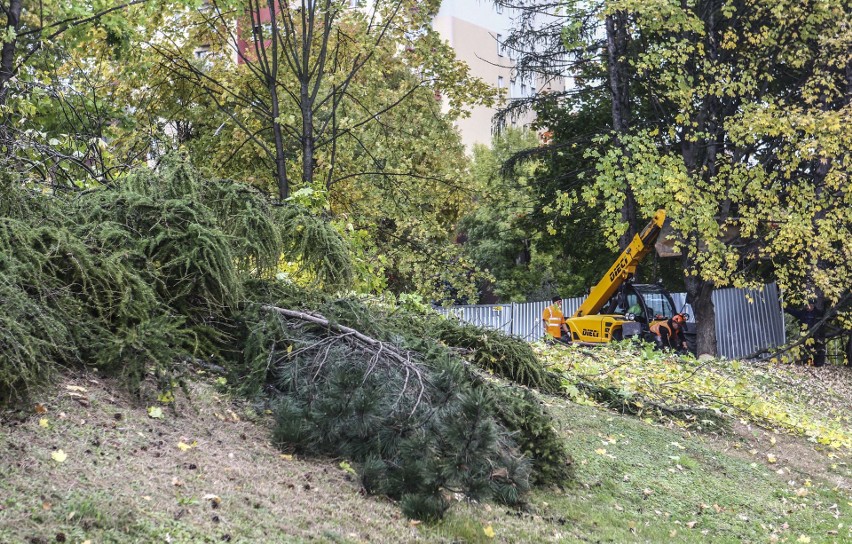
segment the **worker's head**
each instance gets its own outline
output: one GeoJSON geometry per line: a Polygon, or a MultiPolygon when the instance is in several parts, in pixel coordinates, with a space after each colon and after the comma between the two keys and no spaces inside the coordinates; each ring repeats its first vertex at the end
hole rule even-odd
{"type": "Polygon", "coordinates": [[[557,295],[552,297],[552,302],[561,304],[562,302],[562,298],[559,296],[557,295]]]}
{"type": "Polygon", "coordinates": [[[685,323],[685,319],[683,315],[681,314],[677,314],[672,317],[671,321],[673,325],[679,328],[680,327],[685,323]]]}

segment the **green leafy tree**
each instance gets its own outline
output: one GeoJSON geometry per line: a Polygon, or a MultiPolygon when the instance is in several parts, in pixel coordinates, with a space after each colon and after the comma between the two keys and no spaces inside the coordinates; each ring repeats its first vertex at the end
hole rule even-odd
{"type": "Polygon", "coordinates": [[[710,296],[715,285],[746,285],[765,276],[755,273],[771,263],[771,273],[795,299],[808,292],[834,303],[842,301],[849,282],[837,281],[845,266],[831,257],[845,252],[849,221],[843,212],[830,212],[846,208],[847,191],[837,183],[848,178],[848,166],[835,159],[848,153],[848,141],[832,126],[848,116],[848,32],[843,32],[849,16],[841,2],[824,1],[810,4],[767,2],[715,2],[683,6],[666,3],[612,2],[608,9],[629,11],[636,22],[636,36],[646,47],[631,60],[643,85],[656,102],[658,120],[622,139],[629,153],[613,148],[603,153],[590,153],[598,162],[597,186],[587,195],[613,209],[621,203],[617,187],[630,186],[642,209],[649,211],[663,202],[681,239],[687,288],[699,323],[699,352],[715,353],[714,311],[710,296]]]}
{"type": "Polygon", "coordinates": [[[137,149],[126,156],[113,155],[114,128],[126,123],[128,110],[137,103],[123,95],[123,80],[117,67],[134,63],[140,52],[136,46],[143,37],[155,31],[169,12],[192,2],[144,0],[93,2],[83,1],[67,2],[51,0],[6,0],[0,3],[0,11],[5,17],[0,64],[0,138],[6,157],[16,169],[33,172],[37,178],[65,187],[93,181],[108,182],[127,166],[144,157],[144,150],[137,149]]]}
{"type": "Polygon", "coordinates": [[[555,195],[545,159],[520,160],[516,154],[539,145],[539,139],[535,131],[508,129],[495,137],[491,147],[475,146],[471,174],[477,195],[472,209],[462,220],[459,227],[466,251],[478,266],[493,275],[493,282],[482,285],[483,297],[489,297],[491,291],[500,300],[515,300],[520,301],[546,299],[558,293],[582,292],[583,284],[570,257],[577,254],[577,241],[565,237],[566,230],[548,210],[554,209],[555,195]]]}
{"type": "Polygon", "coordinates": [[[451,242],[455,224],[471,191],[461,183],[468,164],[451,119],[463,114],[463,103],[492,100],[485,84],[468,76],[466,66],[455,59],[451,49],[427,26],[437,6],[428,3],[378,2],[367,11],[349,9],[346,2],[306,3],[304,11],[285,3],[212,2],[209,8],[176,17],[149,46],[160,56],[150,71],[146,112],[135,119],[144,124],[146,118],[163,119],[177,137],[174,143],[187,150],[197,166],[213,175],[234,177],[304,205],[336,224],[351,240],[362,288],[419,291],[437,301],[460,289],[472,294],[473,267],[451,242]],[[263,21],[250,24],[255,13],[263,14],[263,21]]]}
{"type": "MultiPolygon", "coordinates": [[[[849,240],[847,173],[848,138],[837,129],[849,120],[850,72],[848,5],[841,1],[793,2],[747,2],[710,0],[690,3],[620,0],[587,5],[576,2],[560,2],[549,38],[520,34],[517,48],[526,48],[520,67],[534,72],[539,65],[556,66],[579,77],[576,94],[602,87],[608,92],[612,111],[612,132],[600,135],[586,153],[596,172],[578,200],[570,193],[563,196],[569,210],[584,202],[601,209],[601,219],[613,247],[630,232],[629,208],[642,217],[664,206],[680,241],[685,286],[697,316],[699,353],[715,353],[714,311],[711,296],[715,286],[741,286],[776,278],[795,303],[811,295],[829,318],[849,307],[845,257],[849,240]],[[595,21],[602,21],[605,32],[595,32],[595,21]]],[[[521,0],[514,2],[531,13],[543,3],[521,0]]]]}
{"type": "Polygon", "coordinates": [[[244,148],[272,167],[279,199],[286,199],[294,189],[328,190],[332,184],[355,174],[339,167],[347,155],[347,145],[366,157],[367,173],[382,169],[381,158],[370,157],[369,140],[364,140],[365,132],[371,125],[383,126],[383,119],[391,110],[407,106],[407,99],[424,87],[447,91],[451,107],[458,111],[459,101],[483,95],[484,84],[466,77],[466,67],[453,60],[452,52],[427,26],[438,6],[434,2],[382,1],[371,3],[365,10],[351,8],[348,2],[334,0],[291,2],[221,1],[210,2],[209,7],[176,19],[173,27],[165,33],[171,38],[152,41],[152,46],[162,57],[171,77],[185,79],[206,96],[237,130],[233,130],[237,141],[223,139],[230,153],[244,148]],[[406,66],[412,77],[399,78],[399,64],[406,66]],[[390,79],[387,90],[382,88],[385,79],[390,79]],[[203,47],[202,59],[195,58],[203,47]],[[188,27],[195,29],[186,37],[188,27]]]}

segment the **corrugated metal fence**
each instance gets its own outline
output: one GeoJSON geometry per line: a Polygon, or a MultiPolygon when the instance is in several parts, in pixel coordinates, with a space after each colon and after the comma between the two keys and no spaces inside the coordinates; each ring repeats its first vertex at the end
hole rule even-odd
{"type": "MultiPolygon", "coordinates": [[[[764,286],[760,289],[715,289],[712,296],[716,314],[717,347],[719,356],[733,359],[751,356],[784,344],[786,340],[783,314],[779,301],[779,292],[775,283],[764,286]]],[[[498,329],[528,341],[540,340],[544,333],[541,318],[542,313],[549,301],[524,303],[511,303],[499,305],[469,305],[435,309],[440,312],[480,327],[498,329]]],[[[694,323],[693,313],[689,305],[685,303],[685,293],[672,293],[676,309],[690,313],[690,322],[694,323]]],[[[583,301],[583,297],[563,299],[563,311],[566,316],[572,315],[583,301]]]]}

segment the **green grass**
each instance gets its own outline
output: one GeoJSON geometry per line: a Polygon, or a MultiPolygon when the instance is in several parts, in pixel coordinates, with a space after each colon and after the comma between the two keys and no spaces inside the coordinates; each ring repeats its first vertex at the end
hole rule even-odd
{"type": "Polygon", "coordinates": [[[577,467],[578,483],[570,489],[533,492],[528,512],[511,512],[496,507],[491,513],[470,505],[459,509],[445,521],[427,528],[429,536],[465,542],[491,542],[482,529],[491,524],[497,540],[508,542],[743,542],[798,542],[845,542],[852,538],[848,520],[852,520],[852,496],[791,467],[751,460],[748,451],[732,455],[718,450],[727,442],[698,434],[652,425],[635,418],[556,400],[549,406],[562,428],[577,467]]]}
{"type": "Polygon", "coordinates": [[[357,482],[338,460],[283,458],[269,443],[269,432],[264,420],[243,418],[244,407],[217,393],[214,385],[194,384],[191,402],[179,395],[177,410],[168,409],[164,420],[149,418],[145,407],[109,384],[74,376],[67,385],[85,385],[89,406],[79,405],[63,386],[38,398],[49,408],[45,414],[0,411],[0,543],[65,542],[82,543],[170,542],[184,544],[211,542],[420,542],[495,543],[584,542],[621,543],[788,542],[835,543],[852,542],[852,473],[849,452],[826,449],[804,439],[734,422],[729,435],[712,435],[671,424],[663,425],[554,397],[543,397],[573,458],[577,482],[568,489],[539,489],[531,493],[527,509],[516,510],[494,504],[456,503],[442,522],[410,524],[390,500],[360,496],[357,482]],[[60,447],[69,455],[63,464],[51,460],[51,452],[60,447]],[[222,497],[221,505],[214,509],[204,497],[210,492],[222,497]],[[198,446],[183,452],[177,444],[197,442],[198,446]],[[40,418],[49,419],[49,428],[39,426],[40,418]]]}

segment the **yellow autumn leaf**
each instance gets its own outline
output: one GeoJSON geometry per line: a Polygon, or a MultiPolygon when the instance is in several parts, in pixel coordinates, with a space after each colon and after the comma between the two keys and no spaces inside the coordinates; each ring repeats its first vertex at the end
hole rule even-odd
{"type": "Polygon", "coordinates": [[[163,419],[163,413],[161,408],[159,407],[148,407],[147,410],[149,417],[159,419],[163,419]]]}
{"type": "Polygon", "coordinates": [[[811,542],[811,538],[805,535],[800,535],[798,539],[797,538],[797,542],[805,544],[807,544],[811,542]]]}
{"type": "Polygon", "coordinates": [[[280,454],[280,458],[284,460],[291,461],[293,460],[293,455],[289,454],[280,454]]]}
{"type": "Polygon", "coordinates": [[[776,458],[773,454],[767,454],[767,461],[770,463],[776,463],[777,459],[776,458]]]}
{"type": "Polygon", "coordinates": [[[87,392],[87,389],[83,388],[83,387],[71,385],[67,385],[66,388],[68,391],[79,392],[83,393],[87,392]]]}
{"type": "Polygon", "coordinates": [[[41,418],[39,421],[39,426],[43,428],[49,428],[49,423],[47,418],[41,418]]]}
{"type": "Polygon", "coordinates": [[[218,506],[221,502],[221,498],[218,496],[214,494],[206,494],[201,498],[204,500],[210,501],[213,506],[218,506]]]}
{"type": "Polygon", "coordinates": [[[600,455],[606,455],[607,451],[603,448],[599,448],[595,450],[596,453],[600,455]]]}
{"type": "Polygon", "coordinates": [[[51,458],[57,462],[61,463],[65,461],[67,459],[67,455],[62,449],[54,451],[51,454],[51,458]]]}
{"type": "Polygon", "coordinates": [[[483,528],[483,533],[489,538],[494,538],[496,533],[495,532],[491,525],[489,523],[489,525],[483,528]]]}
{"type": "Polygon", "coordinates": [[[195,441],[194,440],[192,444],[187,444],[181,441],[177,444],[178,448],[182,451],[187,451],[197,446],[197,442],[195,441]]]}

